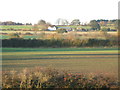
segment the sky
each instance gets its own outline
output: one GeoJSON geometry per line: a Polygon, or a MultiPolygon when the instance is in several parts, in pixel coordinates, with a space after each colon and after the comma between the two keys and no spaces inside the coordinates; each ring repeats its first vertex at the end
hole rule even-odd
{"type": "Polygon", "coordinates": [[[98,19],[117,19],[118,17],[118,4],[119,0],[0,0],[0,21],[10,21],[26,23],[31,23],[35,24],[36,23],[40,20],[42,19],[53,24],[55,24],[57,19],[59,18],[66,19],[70,22],[74,19],[79,19],[80,21],[85,23],[91,21],[89,20],[98,19]]]}

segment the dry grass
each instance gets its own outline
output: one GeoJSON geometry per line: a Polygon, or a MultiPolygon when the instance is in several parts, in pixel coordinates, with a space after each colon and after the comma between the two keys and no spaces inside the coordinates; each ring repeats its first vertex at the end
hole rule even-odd
{"type": "MultiPolygon", "coordinates": [[[[115,39],[116,40],[118,36],[118,32],[104,32],[100,31],[92,32],[77,32],[71,31],[73,32],[64,33],[60,34],[54,31],[0,31],[0,34],[5,33],[7,33],[10,37],[10,34],[17,33],[21,33],[21,35],[20,36],[24,38],[24,36],[27,36],[24,34],[28,33],[32,34],[31,37],[31,38],[44,39],[61,39],[59,40],[66,39],[70,40],[81,39],[115,39]]],[[[6,36],[8,35],[4,35],[4,37],[6,36]]]]}

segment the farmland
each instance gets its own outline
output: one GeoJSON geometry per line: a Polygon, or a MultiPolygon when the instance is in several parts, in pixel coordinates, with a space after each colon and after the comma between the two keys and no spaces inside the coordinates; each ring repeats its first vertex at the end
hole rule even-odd
{"type": "Polygon", "coordinates": [[[32,26],[30,25],[4,25],[0,26],[1,29],[32,29],[32,26]]]}
{"type": "Polygon", "coordinates": [[[31,68],[39,66],[42,67],[49,67],[56,68],[60,70],[66,70],[70,72],[77,73],[91,73],[89,72],[98,73],[102,72],[105,73],[114,73],[114,74],[118,72],[118,52],[117,48],[2,48],[2,61],[3,71],[16,70],[20,70],[24,68],[31,68]]]}
{"type": "MultiPolygon", "coordinates": [[[[45,34],[44,36],[44,40],[48,34],[51,38],[52,34],[56,34],[57,33],[58,35],[57,31],[45,31],[47,30],[43,29],[43,26],[39,25],[37,26],[37,30],[35,30],[34,25],[1,25],[0,28],[1,29],[0,34],[0,39],[7,39],[11,38],[11,34],[17,34],[22,38],[27,39],[31,39],[35,38],[37,39],[41,39],[41,35],[39,34],[45,34]]],[[[73,29],[73,31],[72,31],[65,33],[62,34],[68,34],[66,35],[73,34],[77,34],[82,36],[80,37],[76,36],[74,37],[81,38],[87,38],[85,37],[90,38],[99,38],[104,39],[104,37],[109,36],[113,37],[116,36],[117,36],[117,32],[115,31],[101,32],[101,30],[99,31],[90,31],[91,28],[88,24],[87,26],[79,25],[80,26],[72,25],[58,26],[60,25],[56,26],[59,28],[60,27],[68,27],[73,29]],[[85,30],[84,32],[80,31],[79,32],[79,29],[84,29],[89,31],[86,32],[85,30]],[[74,29],[78,29],[78,31],[76,31],[74,32],[74,29]],[[103,33],[107,33],[109,35],[104,36],[106,35],[103,33]],[[98,37],[99,36],[101,37],[98,37]]],[[[114,26],[110,26],[106,25],[108,26],[101,26],[101,28],[106,28],[115,29],[115,27],[114,26]]]]}
{"type": "MultiPolygon", "coordinates": [[[[1,27],[0,25],[0,29],[19,29],[17,30],[21,29],[24,29],[29,30],[33,29],[33,25],[2,25],[1,27]]],[[[57,26],[60,27],[65,27],[78,28],[90,29],[92,27],[88,26],[75,26],[73,25],[69,26],[65,25],[67,26],[57,26]]],[[[108,28],[115,29],[115,27],[111,26],[103,26],[100,28],[108,28]]],[[[37,26],[40,28],[41,28],[41,26],[37,26]]]]}
{"type": "MultiPolygon", "coordinates": [[[[115,87],[117,86],[118,70],[118,48],[117,48],[119,41],[117,43],[118,32],[114,31],[76,31],[75,32],[74,29],[79,28],[89,29],[90,30],[90,26],[70,26],[73,30],[73,31],[69,31],[66,33],[60,33],[56,31],[39,30],[38,28],[35,32],[35,30],[33,30],[33,26],[29,25],[15,26],[17,25],[5,25],[7,26],[3,26],[0,32],[0,38],[2,41],[2,71],[3,77],[2,75],[3,82],[2,86],[5,88],[16,87],[22,87],[26,88],[30,87],[36,87],[35,83],[39,80],[38,75],[41,79],[41,80],[46,78],[47,82],[44,83],[45,82],[40,81],[41,84],[38,83],[39,87],[59,87],[61,79],[62,80],[62,84],[66,83],[66,85],[61,87],[64,87],[77,87],[115,87]],[[38,68],[44,71],[37,72],[38,68]],[[33,86],[28,81],[34,82],[33,86]],[[71,76],[66,76],[66,73],[71,76]],[[87,77],[86,81],[83,79],[87,77]],[[81,82],[83,82],[81,84],[77,84],[81,82]],[[60,80],[58,80],[58,76],[59,78],[60,80]],[[81,77],[83,74],[82,79],[81,77]],[[80,77],[79,79],[76,78],[80,77]],[[27,83],[27,85],[24,84],[27,83]],[[30,71],[33,70],[32,72],[30,71]],[[56,71],[53,70],[58,70],[56,71]],[[20,77],[18,76],[21,75],[20,77]],[[23,77],[28,77],[26,78],[23,77]],[[53,80],[51,81],[48,80],[53,80]],[[110,83],[115,83],[113,84],[110,83]]],[[[69,26],[65,26],[63,27],[67,27],[69,26]]],[[[113,29],[115,28],[109,27],[113,29]]]]}

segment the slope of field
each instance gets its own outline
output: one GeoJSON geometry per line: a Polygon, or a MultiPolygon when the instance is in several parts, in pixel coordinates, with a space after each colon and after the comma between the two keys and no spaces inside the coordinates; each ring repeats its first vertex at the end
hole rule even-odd
{"type": "Polygon", "coordinates": [[[45,67],[49,67],[56,68],[62,70],[69,70],[69,71],[74,73],[78,72],[87,73],[94,72],[98,72],[96,73],[100,72],[117,73],[118,71],[118,52],[117,48],[2,48],[2,61],[3,71],[15,69],[15,70],[19,70],[28,67],[26,68],[30,68],[38,66],[45,67]]]}

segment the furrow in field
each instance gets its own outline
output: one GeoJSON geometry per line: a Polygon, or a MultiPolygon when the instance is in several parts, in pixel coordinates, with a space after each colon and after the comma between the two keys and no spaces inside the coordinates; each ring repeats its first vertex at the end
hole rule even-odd
{"type": "Polygon", "coordinates": [[[3,52],[2,55],[38,55],[51,54],[64,54],[62,55],[67,54],[114,54],[112,53],[117,54],[118,54],[118,51],[117,50],[113,50],[111,51],[59,51],[51,52],[53,51],[49,52],[10,52],[12,53],[8,52],[3,52]]]}

